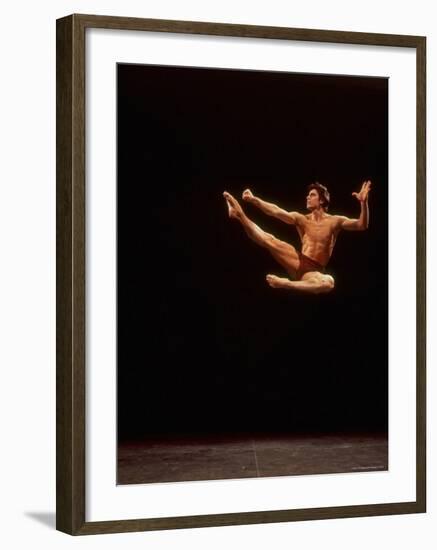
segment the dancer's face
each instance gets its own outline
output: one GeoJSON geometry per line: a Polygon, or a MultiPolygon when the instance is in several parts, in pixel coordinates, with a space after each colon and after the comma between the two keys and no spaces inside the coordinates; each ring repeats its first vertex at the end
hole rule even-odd
{"type": "Polygon", "coordinates": [[[318,193],[315,189],[311,189],[306,197],[307,209],[311,210],[318,209],[321,205],[321,203],[320,198],[318,193]]]}

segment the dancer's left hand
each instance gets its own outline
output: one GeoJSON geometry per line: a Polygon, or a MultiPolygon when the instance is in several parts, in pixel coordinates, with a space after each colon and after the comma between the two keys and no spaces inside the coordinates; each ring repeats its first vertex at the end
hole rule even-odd
{"type": "Polygon", "coordinates": [[[363,183],[361,189],[359,193],[355,192],[351,194],[356,197],[360,202],[364,202],[368,200],[368,195],[371,189],[371,182],[372,181],[368,180],[364,182],[363,183]]]}

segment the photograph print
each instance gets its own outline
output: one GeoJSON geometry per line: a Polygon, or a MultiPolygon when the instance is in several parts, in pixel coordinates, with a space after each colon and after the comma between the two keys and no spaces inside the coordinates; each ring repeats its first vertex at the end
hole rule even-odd
{"type": "Polygon", "coordinates": [[[156,65],[117,64],[117,481],[118,485],[382,471],[388,468],[388,78],[156,65]]]}

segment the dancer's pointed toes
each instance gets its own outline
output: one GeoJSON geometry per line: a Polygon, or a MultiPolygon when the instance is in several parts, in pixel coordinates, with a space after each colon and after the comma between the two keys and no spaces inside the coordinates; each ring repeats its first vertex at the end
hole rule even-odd
{"type": "Polygon", "coordinates": [[[273,288],[279,288],[282,286],[281,283],[281,278],[280,278],[275,275],[269,274],[267,275],[266,276],[266,280],[269,285],[273,288]]]}

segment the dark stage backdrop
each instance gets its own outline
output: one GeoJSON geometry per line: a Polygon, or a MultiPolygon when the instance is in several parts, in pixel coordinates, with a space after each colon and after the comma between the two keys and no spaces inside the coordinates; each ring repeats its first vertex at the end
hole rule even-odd
{"type": "MultiPolygon", "coordinates": [[[[118,65],[118,428],[119,440],[150,435],[235,432],[386,431],[388,421],[388,79],[196,68],[118,65]],[[224,189],[239,198],[246,187],[259,197],[289,210],[305,211],[306,186],[317,179],[331,191],[331,213],[359,217],[359,203],[352,195],[367,178],[374,182],[370,197],[370,226],[367,232],[341,232],[327,271],[336,278],[336,289],[328,295],[310,296],[270,288],[264,279],[267,273],[286,275],[268,252],[249,240],[239,223],[228,218],[224,189]]],[[[266,230],[300,248],[297,229],[267,216],[248,203],[242,203],[249,217],[266,230]]]]}

